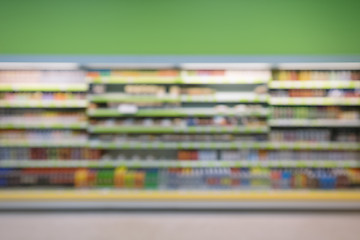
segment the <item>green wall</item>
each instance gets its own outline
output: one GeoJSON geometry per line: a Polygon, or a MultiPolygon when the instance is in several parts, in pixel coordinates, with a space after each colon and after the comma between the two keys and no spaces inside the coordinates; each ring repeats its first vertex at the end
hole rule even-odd
{"type": "Polygon", "coordinates": [[[59,1],[49,0],[0,0],[0,54],[360,54],[360,0],[194,0],[63,0],[59,1]]]}

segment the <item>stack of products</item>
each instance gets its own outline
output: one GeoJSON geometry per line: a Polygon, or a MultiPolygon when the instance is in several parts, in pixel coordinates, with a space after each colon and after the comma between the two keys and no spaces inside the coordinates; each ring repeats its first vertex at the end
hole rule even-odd
{"type": "MultiPolygon", "coordinates": [[[[185,87],[171,86],[168,90],[164,87],[156,85],[124,85],[124,92],[107,92],[107,96],[116,97],[132,97],[137,96],[142,97],[140,96],[147,97],[171,97],[175,99],[174,97],[185,96],[218,96],[226,94],[227,95],[229,94],[235,96],[247,95],[243,92],[232,92],[228,93],[228,92],[217,91],[213,88],[207,87],[185,87]]],[[[96,94],[103,94],[106,90],[101,85],[93,88],[93,92],[96,94]]],[[[252,93],[265,94],[267,89],[260,88],[256,88],[252,93]]]]}
{"type": "Polygon", "coordinates": [[[84,73],[81,71],[73,70],[69,71],[65,70],[60,70],[56,71],[52,70],[43,71],[37,70],[17,70],[19,71],[11,70],[0,70],[0,83],[62,83],[60,84],[69,83],[71,84],[76,83],[84,83],[84,73]]]}
{"type": "Polygon", "coordinates": [[[97,156],[101,157],[101,160],[132,160],[149,161],[147,160],[156,161],[174,161],[178,160],[183,161],[183,160],[198,161],[196,160],[205,161],[272,161],[283,160],[287,161],[306,160],[311,161],[324,160],[337,161],[341,162],[343,160],[356,160],[360,159],[360,152],[355,150],[278,150],[260,150],[250,149],[228,150],[208,150],[203,150],[144,150],[140,151],[128,150],[112,150],[103,155],[99,151],[97,156]]]}
{"type": "Polygon", "coordinates": [[[186,77],[218,77],[243,80],[249,80],[247,81],[254,80],[267,80],[271,79],[271,73],[268,71],[260,71],[262,70],[254,71],[250,71],[230,70],[190,70],[186,71],[182,71],[182,78],[183,76],[186,80],[186,77]]]}
{"type": "Polygon", "coordinates": [[[316,160],[330,160],[342,162],[340,161],[344,160],[358,160],[360,157],[360,152],[356,151],[343,151],[325,150],[327,151],[321,150],[316,151],[304,150],[275,150],[271,151],[268,151],[266,155],[266,159],[269,160],[292,160],[290,161],[305,160],[313,161],[316,160]]]}
{"type": "Polygon", "coordinates": [[[337,80],[360,80],[360,71],[356,70],[357,71],[320,71],[290,70],[282,70],[280,71],[276,71],[275,70],[273,79],[280,80],[288,81],[291,80],[299,81],[308,80],[322,80],[326,81],[337,80]]]}
{"type": "Polygon", "coordinates": [[[266,121],[258,118],[250,117],[234,117],[217,116],[210,118],[194,118],[192,117],[182,118],[129,118],[115,119],[111,118],[98,120],[92,120],[91,123],[95,125],[112,126],[162,126],[166,127],[171,126],[177,127],[194,126],[267,126],[266,121]]]}
{"type": "Polygon", "coordinates": [[[65,141],[75,142],[86,143],[87,139],[87,134],[81,131],[65,130],[26,130],[28,131],[22,130],[0,130],[0,141],[16,141],[39,142],[67,142],[65,141]]]}
{"type": "Polygon", "coordinates": [[[154,85],[125,85],[124,88],[124,93],[129,96],[159,96],[159,97],[168,95],[169,96],[177,97],[180,95],[210,95],[214,94],[215,91],[213,89],[204,87],[195,87],[181,88],[177,86],[174,86],[170,87],[168,92],[167,93],[166,87],[162,86],[154,85]]]}
{"type": "Polygon", "coordinates": [[[150,142],[154,141],[165,142],[220,142],[224,141],[227,142],[239,142],[266,141],[267,137],[259,134],[255,135],[241,135],[219,134],[159,134],[155,135],[143,134],[139,135],[121,134],[116,135],[114,134],[103,134],[91,136],[90,142],[114,142],[118,143],[131,142],[150,142]]]}
{"type": "Polygon", "coordinates": [[[51,92],[36,92],[32,93],[26,92],[8,92],[6,93],[0,93],[0,100],[14,101],[21,100],[19,101],[28,100],[39,100],[43,101],[50,100],[62,101],[63,100],[85,100],[86,98],[86,94],[84,93],[80,93],[60,92],[55,93],[51,92]]]}
{"type": "Polygon", "coordinates": [[[149,83],[154,78],[161,82],[161,79],[180,77],[184,81],[185,81],[192,77],[205,77],[211,80],[211,77],[218,78],[227,79],[235,79],[248,81],[261,80],[267,80],[271,79],[271,72],[266,70],[251,71],[237,70],[188,70],[179,72],[179,71],[174,70],[114,70],[97,70],[93,71],[89,71],[87,74],[87,79],[94,81],[108,79],[130,79],[128,80],[139,79],[144,80],[144,83],[148,79],[149,83]]]}
{"type": "Polygon", "coordinates": [[[86,124],[86,117],[85,113],[76,111],[58,111],[38,109],[25,110],[23,109],[20,110],[16,109],[2,109],[0,112],[0,123],[5,124],[14,124],[19,123],[32,125],[30,124],[37,124],[41,123],[45,124],[50,123],[56,123],[69,124],[73,123],[80,124],[86,124]]]}
{"type": "Polygon", "coordinates": [[[74,175],[77,170],[70,168],[62,169],[64,168],[58,168],[48,169],[50,168],[42,169],[31,168],[25,169],[13,169],[10,168],[6,169],[0,169],[0,187],[20,187],[43,186],[62,186],[60,187],[74,186],[74,175]]]}
{"type": "Polygon", "coordinates": [[[243,189],[272,189],[296,189],[300,188],[319,189],[329,189],[359,187],[360,183],[360,171],[352,169],[348,170],[334,169],[335,170],[319,169],[280,169],[258,168],[187,168],[181,169],[177,168],[161,169],[133,169],[119,168],[117,169],[91,169],[93,170],[82,169],[0,169],[0,186],[6,187],[47,186],[52,186],[101,187],[110,187],[132,189],[243,189]]]}
{"type": "Polygon", "coordinates": [[[359,108],[355,107],[350,107],[326,106],[321,106],[317,107],[272,107],[272,118],[279,119],[334,119],[355,120],[360,119],[360,112],[359,108]]]}
{"type": "Polygon", "coordinates": [[[217,160],[217,152],[213,150],[197,150],[199,151],[193,150],[181,150],[183,151],[178,151],[178,157],[177,155],[178,160],[217,160]]]}
{"type": "Polygon", "coordinates": [[[146,70],[141,71],[133,70],[97,70],[93,71],[88,71],[87,74],[87,78],[90,80],[96,80],[104,78],[116,79],[119,78],[130,78],[155,77],[159,78],[166,77],[175,77],[179,76],[179,72],[175,70],[146,70]]]}
{"type": "Polygon", "coordinates": [[[184,150],[178,151],[178,160],[203,160],[210,161],[214,160],[235,161],[250,160],[248,161],[259,160],[266,160],[267,158],[267,151],[265,150],[248,150],[242,149],[244,150],[221,150],[217,151],[213,150],[184,150]]]}
{"type": "Polygon", "coordinates": [[[94,149],[80,148],[0,148],[0,159],[9,160],[84,160],[82,159],[91,160],[98,160],[101,156],[101,150],[94,149]]]}
{"type": "Polygon", "coordinates": [[[340,98],[338,97],[353,98],[360,97],[360,91],[358,90],[342,90],[336,89],[332,90],[316,89],[290,89],[288,90],[272,90],[271,94],[275,97],[329,97],[340,98]]]}
{"type": "Polygon", "coordinates": [[[276,169],[254,168],[221,168],[191,169],[175,169],[163,170],[160,174],[162,184],[165,188],[176,189],[235,189],[250,188],[254,189],[259,188],[289,189],[294,188],[318,188],[323,189],[346,188],[353,186],[358,186],[360,178],[359,171],[351,170],[333,170],[317,169],[319,170],[307,169],[298,170],[296,169],[276,169]]]}
{"type": "MultiPolygon", "coordinates": [[[[127,104],[131,104],[132,106],[136,106],[137,109],[172,109],[177,108],[181,105],[177,102],[165,102],[153,101],[149,100],[149,101],[140,102],[134,101],[135,102],[127,101],[127,104]]],[[[122,103],[109,101],[105,104],[101,104],[91,103],[89,105],[89,109],[105,108],[110,109],[119,109],[120,106],[125,105],[122,103]]]]}
{"type": "Polygon", "coordinates": [[[331,130],[327,129],[300,129],[298,130],[275,130],[271,131],[270,136],[270,141],[280,142],[285,141],[292,142],[296,141],[319,142],[328,142],[333,140],[340,142],[355,142],[359,141],[359,131],[347,130],[340,130],[335,133],[333,137],[331,135],[331,130]]]}

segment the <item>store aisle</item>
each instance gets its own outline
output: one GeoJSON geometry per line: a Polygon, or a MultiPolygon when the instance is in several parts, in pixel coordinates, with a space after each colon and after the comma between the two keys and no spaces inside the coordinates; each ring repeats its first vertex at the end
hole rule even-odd
{"type": "Polygon", "coordinates": [[[0,227],[1,239],[8,240],[36,240],[49,239],[53,240],[62,239],[90,240],[97,239],[122,239],[131,240],[144,239],[148,240],[157,239],[204,239],[208,240],[217,239],[229,240],[234,239],[274,239],[278,240],[287,239],[298,240],[324,239],[329,240],[336,239],[359,239],[360,233],[360,213],[350,213],[240,213],[132,213],[115,212],[114,213],[0,213],[0,227]]]}

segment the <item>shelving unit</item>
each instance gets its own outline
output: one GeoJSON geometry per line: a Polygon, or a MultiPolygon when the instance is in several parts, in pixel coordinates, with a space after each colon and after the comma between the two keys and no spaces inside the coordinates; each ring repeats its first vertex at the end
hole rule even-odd
{"type": "MultiPolygon", "coordinates": [[[[88,85],[84,80],[84,73],[76,67],[68,68],[68,65],[56,65],[56,68],[46,68],[42,64],[31,66],[30,70],[26,65],[8,69],[2,69],[0,72],[0,93],[1,97],[0,102],[0,159],[2,172],[9,170],[12,164],[16,164],[20,158],[26,159],[31,162],[36,157],[45,160],[44,162],[48,163],[52,160],[46,158],[67,160],[72,157],[85,155],[87,144],[87,119],[85,111],[87,107],[87,101],[86,96],[88,89],[88,85]],[[6,159],[8,156],[10,165],[6,165],[6,159]]],[[[24,164],[24,169],[29,169],[37,163],[24,164]]],[[[13,64],[10,66],[15,66],[18,64],[13,64]]],[[[0,174],[1,178],[4,174],[0,174]]]]}
{"type": "MultiPolygon", "coordinates": [[[[342,162],[308,161],[308,167],[316,168],[331,169],[330,165],[338,169],[345,169],[349,167],[354,169],[358,168],[360,146],[358,144],[360,139],[359,134],[360,123],[359,120],[359,104],[360,97],[358,92],[360,81],[359,71],[352,71],[355,69],[346,69],[346,71],[341,71],[337,67],[336,71],[329,71],[330,69],[320,67],[313,69],[290,68],[288,67],[274,71],[274,75],[273,80],[269,83],[269,87],[271,96],[269,102],[271,108],[271,112],[269,121],[270,131],[270,142],[279,141],[288,144],[293,141],[293,146],[299,146],[300,142],[306,142],[313,141],[309,145],[307,158],[319,159],[323,151],[327,151],[328,158],[334,157],[337,153],[336,159],[344,159],[344,154],[351,152],[354,165],[347,161],[342,162]],[[345,149],[353,144],[351,148],[345,149]]],[[[296,147],[290,150],[286,147],[284,148],[279,148],[279,152],[294,158],[299,158],[303,153],[304,149],[296,147]]],[[[297,160],[296,163],[304,163],[304,160],[297,160]]]]}
{"type": "MultiPolygon", "coordinates": [[[[81,197],[77,191],[64,190],[60,193],[52,190],[35,193],[31,191],[0,191],[0,208],[3,201],[25,199],[43,200],[48,199],[70,201],[75,200],[153,200],[176,201],[188,200],[209,201],[275,200],[358,201],[360,197],[355,187],[360,186],[360,142],[346,135],[338,137],[340,131],[347,131],[359,135],[360,122],[359,114],[360,96],[329,96],[329,92],[335,90],[357,92],[360,87],[360,79],[344,80],[334,78],[330,80],[312,79],[305,80],[277,79],[279,71],[300,73],[302,69],[284,67],[280,64],[273,68],[232,70],[224,69],[172,67],[168,69],[155,68],[142,70],[128,68],[91,68],[85,64],[82,68],[85,72],[81,83],[55,81],[26,84],[18,82],[12,83],[0,81],[0,94],[48,94],[65,93],[86,94],[86,98],[80,99],[54,100],[33,98],[29,99],[12,99],[1,97],[0,102],[0,131],[6,132],[57,131],[77,131],[85,136],[82,140],[52,139],[52,135],[34,140],[23,137],[0,138],[0,162],[0,186],[7,182],[10,187],[36,185],[42,187],[56,186],[120,188],[124,191],[108,190],[108,194],[102,194],[100,190],[80,190],[85,194],[81,197]],[[52,121],[23,120],[18,111],[37,111],[35,115],[43,111],[49,111],[63,113],[68,111],[84,115],[81,121],[66,121],[52,117],[52,121]],[[323,96],[286,96],[274,93],[281,91],[285,92],[294,91],[320,90],[328,94],[323,96]],[[330,132],[330,138],[320,138],[292,133],[306,131],[325,130],[330,132]],[[327,116],[330,107],[337,107],[336,113],[345,112],[341,117],[327,116]],[[10,150],[23,151],[32,156],[13,155],[10,150]],[[33,183],[23,182],[22,175],[32,177],[33,183]],[[138,93],[125,88],[128,86],[140,87],[138,93]],[[149,87],[157,87],[160,91],[148,94],[149,87]],[[317,108],[312,113],[304,112],[303,108],[317,108]],[[51,174],[66,182],[57,182],[51,178],[51,174]],[[62,154],[52,155],[56,149],[64,150],[62,154]],[[318,190],[284,190],[289,188],[312,189],[318,190]],[[287,130],[280,140],[276,134],[287,130]],[[119,105],[130,106],[130,110],[123,110],[119,105]],[[5,179],[17,179],[19,185],[5,179]],[[352,188],[343,192],[337,188],[352,188]],[[266,190],[274,188],[283,189],[282,191],[266,190]],[[264,93],[262,85],[269,89],[264,93]],[[317,189],[333,189],[326,192],[317,189]],[[80,157],[77,149],[84,152],[80,157]],[[13,117],[3,120],[6,115],[13,117]]],[[[306,74],[322,74],[328,69],[306,69],[306,74]]],[[[359,71],[360,67],[352,64],[348,71],[359,71]]],[[[343,69],[336,69],[330,74],[336,74],[343,69]]]]}
{"type": "MultiPolygon", "coordinates": [[[[92,93],[89,99],[92,104],[97,104],[96,108],[89,108],[87,112],[91,122],[101,119],[105,122],[89,125],[89,132],[94,136],[101,134],[133,134],[138,135],[151,134],[162,137],[166,134],[176,134],[180,136],[193,135],[213,134],[267,135],[268,130],[267,124],[259,125],[217,125],[213,123],[209,125],[189,125],[186,121],[193,118],[202,118],[211,120],[215,117],[230,118],[259,118],[266,122],[269,112],[266,106],[268,98],[267,94],[257,94],[252,91],[254,87],[268,82],[271,76],[269,71],[265,70],[252,72],[230,71],[229,74],[239,75],[241,77],[226,77],[227,71],[219,72],[212,71],[202,72],[191,71],[193,75],[205,73],[207,76],[188,76],[190,71],[161,70],[158,72],[113,70],[90,71],[86,80],[92,83],[91,89],[95,90],[100,86],[112,91],[108,92],[92,93]],[[158,123],[149,125],[135,124],[114,123],[115,119],[132,119],[136,120],[145,118],[155,121],[165,119],[172,121],[179,118],[182,124],[175,125],[167,124],[163,125],[158,123]],[[130,94],[123,90],[133,84],[147,84],[143,87],[152,86],[160,86],[161,92],[154,94],[130,94]],[[135,112],[125,114],[113,105],[120,104],[125,103],[139,105],[135,112]],[[256,108],[246,108],[239,109],[231,106],[242,103],[247,104],[261,104],[256,108]],[[161,107],[145,109],[141,104],[151,104],[155,103],[161,107]],[[190,91],[200,91],[205,88],[204,94],[180,93],[190,91]],[[233,92],[241,88],[241,84],[249,87],[247,91],[233,92]],[[224,105],[230,104],[230,107],[213,108],[220,103],[224,105]],[[170,74],[174,77],[163,77],[162,74],[170,74]],[[172,87],[178,88],[177,92],[173,93],[172,87]],[[225,74],[221,77],[211,75],[215,74],[225,74]],[[133,76],[122,77],[121,74],[133,76]],[[157,78],[152,75],[158,74],[157,78]],[[143,76],[148,74],[153,76],[143,76]]],[[[149,149],[159,152],[173,152],[181,149],[206,150],[211,149],[215,150],[237,148],[235,142],[207,141],[209,142],[195,141],[177,142],[157,140],[133,141],[129,140],[121,141],[112,141],[90,140],[89,144],[90,148],[106,150],[120,150],[149,149]]],[[[247,147],[252,148],[252,143],[247,147]]],[[[254,143],[255,148],[258,143],[254,143]]]]}

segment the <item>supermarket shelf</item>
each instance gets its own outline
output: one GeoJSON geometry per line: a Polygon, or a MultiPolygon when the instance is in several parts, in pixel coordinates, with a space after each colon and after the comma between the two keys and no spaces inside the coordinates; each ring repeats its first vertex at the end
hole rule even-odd
{"type": "Polygon", "coordinates": [[[181,96],[180,98],[181,102],[224,102],[245,103],[264,103],[268,102],[268,96],[266,95],[253,95],[255,94],[250,95],[248,94],[244,95],[238,94],[240,95],[235,97],[233,96],[227,96],[223,95],[221,96],[214,94],[216,95],[210,96],[181,96]]]}
{"type": "Polygon", "coordinates": [[[188,200],[193,201],[247,201],[251,200],[256,201],[305,201],[360,201],[360,191],[354,190],[336,190],[332,191],[316,190],[275,190],[251,191],[247,190],[239,191],[198,191],[184,190],[180,191],[162,190],[122,190],[110,189],[104,190],[100,189],[88,190],[67,190],[63,189],[55,190],[0,190],[0,201],[34,201],[38,200],[47,201],[108,201],[124,201],[135,200],[158,201],[164,200],[173,201],[184,201],[188,200]]]}
{"type": "Polygon", "coordinates": [[[88,99],[92,102],[98,103],[115,102],[179,102],[180,100],[179,98],[175,97],[170,97],[162,96],[164,97],[150,96],[130,96],[119,94],[105,94],[101,95],[90,95],[88,99]]]}
{"type": "Polygon", "coordinates": [[[269,88],[274,89],[330,89],[334,88],[341,89],[355,89],[360,88],[360,81],[356,81],[336,80],[338,81],[332,80],[326,80],[312,81],[308,80],[310,81],[271,81],[269,84],[269,88]]]}
{"type": "Polygon", "coordinates": [[[10,101],[6,100],[0,100],[0,107],[7,108],[86,108],[87,106],[87,101],[85,100],[32,100],[14,100],[10,101]]]}
{"type": "Polygon", "coordinates": [[[255,133],[266,133],[269,131],[268,127],[249,127],[243,126],[245,127],[239,126],[208,126],[210,127],[204,126],[185,127],[173,126],[175,127],[167,126],[141,126],[143,125],[135,126],[127,126],[123,125],[121,126],[90,126],[89,131],[93,133],[242,133],[246,134],[255,133]]]}
{"type": "Polygon", "coordinates": [[[79,83],[80,84],[72,83],[67,84],[65,83],[58,84],[56,83],[20,83],[8,84],[0,83],[0,91],[4,92],[7,91],[36,91],[57,92],[67,92],[65,91],[72,92],[85,92],[89,89],[88,88],[87,84],[83,84],[79,83]]]}
{"type": "Polygon", "coordinates": [[[332,142],[313,143],[295,142],[155,142],[157,141],[149,142],[137,142],[133,141],[121,142],[105,142],[93,141],[88,144],[89,148],[107,149],[267,149],[271,150],[275,149],[288,150],[286,149],[303,150],[360,150],[360,143],[332,142]]]}
{"type": "Polygon", "coordinates": [[[321,97],[299,97],[301,98],[293,97],[271,97],[269,101],[270,105],[357,105],[355,106],[360,105],[360,98],[343,98],[321,97]]]}
{"type": "Polygon", "coordinates": [[[260,117],[264,116],[265,117],[269,115],[269,111],[266,109],[255,111],[248,110],[243,112],[229,111],[223,112],[219,112],[212,108],[206,108],[202,109],[196,108],[190,109],[185,108],[181,109],[146,109],[140,110],[134,114],[125,114],[121,113],[116,109],[89,109],[87,112],[88,116],[95,117],[121,117],[125,116],[138,117],[184,117],[191,116],[195,117],[218,116],[220,115],[225,116],[256,116],[260,117]]]}
{"type": "Polygon", "coordinates": [[[336,161],[326,160],[278,160],[246,161],[241,160],[237,161],[227,161],[223,160],[217,161],[183,160],[184,161],[176,160],[101,160],[0,160],[0,168],[45,168],[64,167],[75,168],[79,167],[96,168],[112,168],[119,167],[142,168],[175,168],[202,167],[206,168],[233,167],[239,168],[244,167],[259,167],[290,168],[303,168],[307,167],[314,168],[355,168],[360,167],[360,161],[352,160],[340,160],[336,161]]]}
{"type": "Polygon", "coordinates": [[[0,123],[0,129],[86,129],[87,127],[87,123],[69,123],[71,124],[63,123],[0,123]]]}
{"type": "Polygon", "coordinates": [[[360,127],[360,120],[349,120],[327,119],[270,119],[268,123],[272,127],[290,127],[294,126],[295,127],[360,127]]]}
{"type": "Polygon", "coordinates": [[[70,141],[63,141],[59,142],[49,141],[41,141],[37,142],[35,141],[31,142],[27,141],[0,141],[0,147],[56,147],[54,148],[59,147],[85,147],[87,146],[86,142],[70,141]]]}

